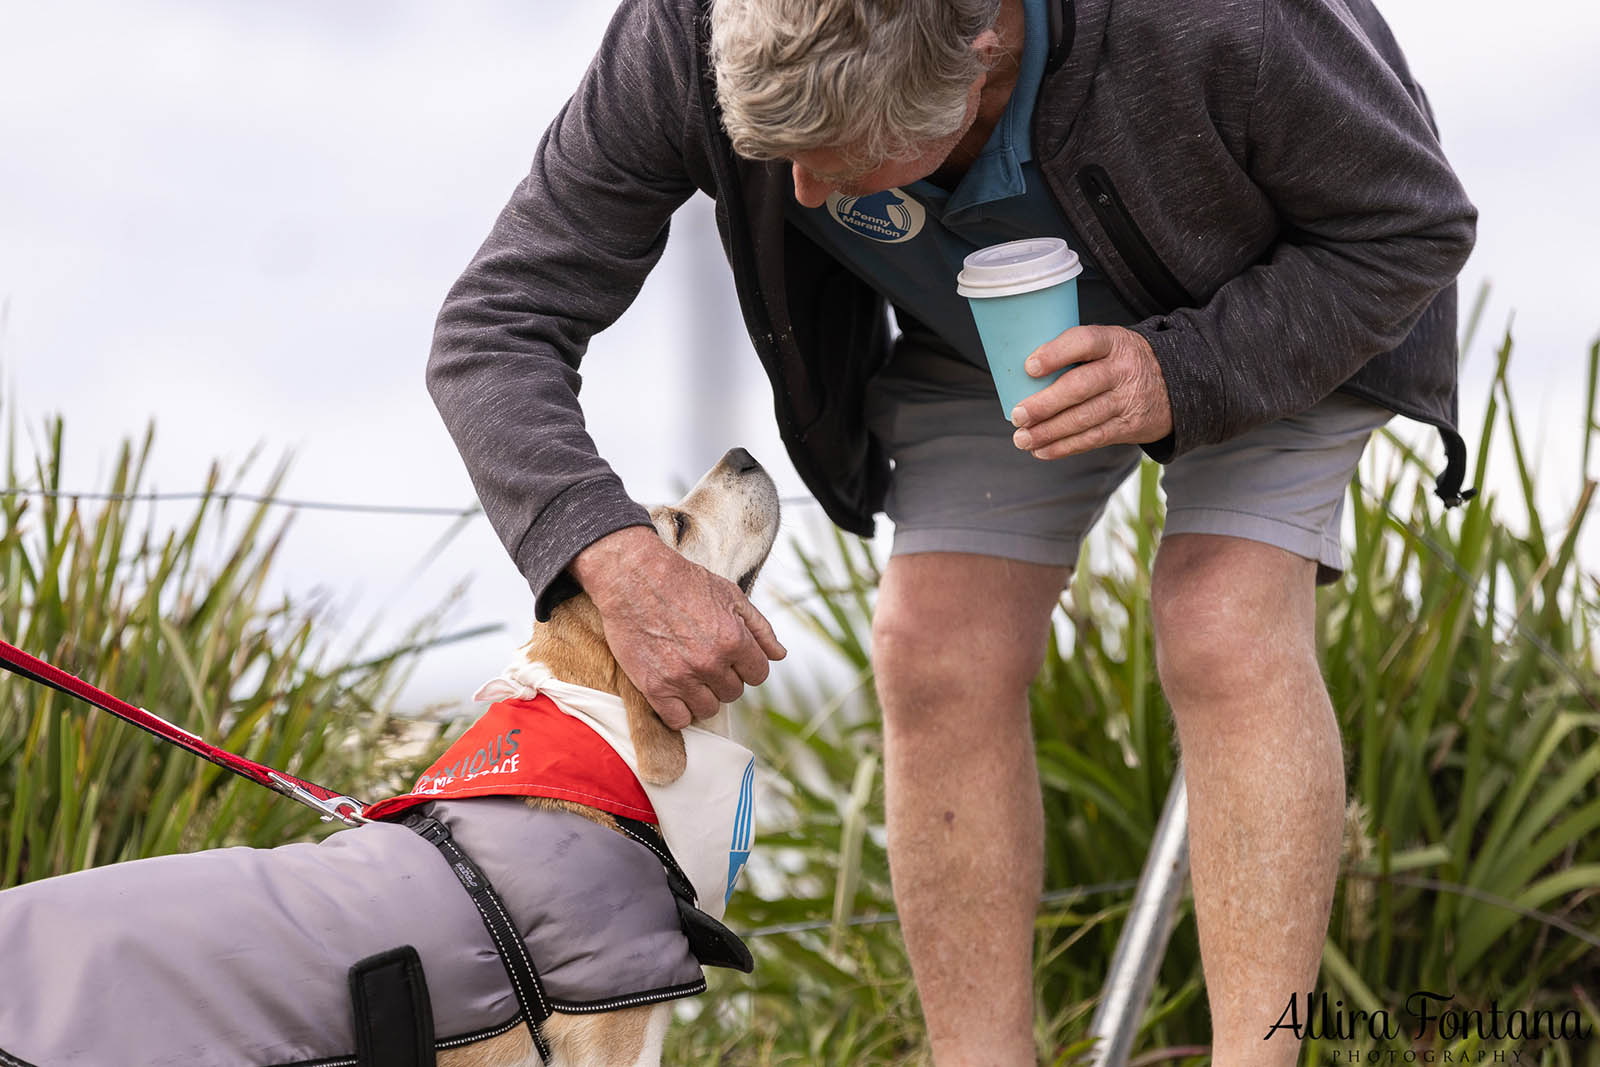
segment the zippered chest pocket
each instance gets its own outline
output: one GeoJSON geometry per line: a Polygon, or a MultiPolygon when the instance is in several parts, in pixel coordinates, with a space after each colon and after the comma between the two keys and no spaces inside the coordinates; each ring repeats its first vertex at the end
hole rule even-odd
{"type": "Polygon", "coordinates": [[[1097,219],[1112,243],[1114,249],[1142,288],[1158,306],[1151,310],[1163,313],[1177,308],[1195,306],[1196,301],[1159,256],[1133,218],[1104,168],[1096,164],[1083,166],[1076,174],[1077,181],[1097,219]]]}

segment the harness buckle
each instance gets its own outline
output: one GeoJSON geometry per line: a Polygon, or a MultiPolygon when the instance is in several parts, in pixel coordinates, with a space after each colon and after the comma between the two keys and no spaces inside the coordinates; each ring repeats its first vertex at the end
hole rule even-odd
{"type": "Polygon", "coordinates": [[[413,812],[405,817],[401,822],[432,844],[437,845],[451,837],[447,828],[435,818],[423,815],[419,812],[413,812]]]}
{"type": "Polygon", "coordinates": [[[339,821],[350,827],[360,826],[370,821],[361,814],[364,806],[360,802],[349,796],[337,795],[324,799],[317,797],[296,782],[292,782],[273,771],[267,773],[277,791],[318,811],[324,821],[339,821]]]}

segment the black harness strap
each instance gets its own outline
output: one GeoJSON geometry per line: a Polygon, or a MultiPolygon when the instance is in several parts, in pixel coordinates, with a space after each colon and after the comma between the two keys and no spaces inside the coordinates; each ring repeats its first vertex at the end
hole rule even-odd
{"type": "Polygon", "coordinates": [[[419,813],[412,813],[403,820],[403,824],[439,848],[476,907],[494,943],[535,1046],[543,1062],[549,1064],[552,1052],[540,1028],[552,1013],[541,982],[521,935],[510,918],[499,896],[488,879],[452,838],[447,828],[437,820],[419,813]]]}
{"type": "Polygon", "coordinates": [[[407,945],[363,959],[350,968],[349,975],[356,1043],[357,1067],[436,1067],[435,1037],[431,1004],[419,955],[413,946],[407,945]]]}

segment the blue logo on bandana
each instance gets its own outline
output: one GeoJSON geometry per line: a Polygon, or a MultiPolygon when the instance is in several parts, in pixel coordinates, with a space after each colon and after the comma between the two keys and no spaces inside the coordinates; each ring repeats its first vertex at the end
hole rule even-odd
{"type": "Polygon", "coordinates": [[[736,881],[749,858],[753,836],[753,789],[754,761],[753,758],[744,770],[730,848],[729,867],[724,906],[731,900],[736,881]]]}
{"type": "Polygon", "coordinates": [[[857,234],[882,243],[900,243],[914,238],[922,229],[925,219],[925,210],[921,204],[898,189],[890,189],[861,196],[829,195],[826,204],[827,211],[834,219],[857,234]]]}

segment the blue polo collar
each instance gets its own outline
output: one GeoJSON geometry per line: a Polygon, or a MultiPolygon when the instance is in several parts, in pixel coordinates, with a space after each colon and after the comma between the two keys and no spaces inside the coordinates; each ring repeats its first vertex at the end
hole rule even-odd
{"type": "Polygon", "coordinates": [[[963,222],[961,215],[996,201],[1025,194],[1026,188],[1022,165],[1032,160],[1031,128],[1033,112],[1049,50],[1049,28],[1043,0],[1024,0],[1024,41],[1017,82],[1006,108],[984,148],[953,191],[947,191],[923,178],[905,189],[940,213],[946,224],[963,222]]]}

